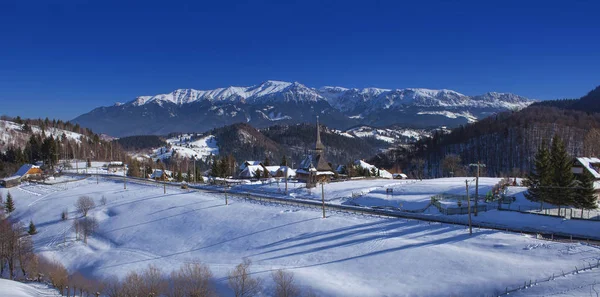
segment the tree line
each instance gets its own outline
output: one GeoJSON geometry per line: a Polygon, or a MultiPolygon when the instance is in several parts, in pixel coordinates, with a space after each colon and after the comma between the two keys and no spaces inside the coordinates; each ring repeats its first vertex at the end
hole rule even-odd
{"type": "Polygon", "coordinates": [[[540,146],[535,156],[534,167],[527,180],[528,190],[524,195],[530,200],[540,202],[540,209],[543,209],[544,203],[556,205],[560,214],[561,206],[570,206],[581,209],[581,217],[584,209],[594,209],[598,207],[597,197],[595,193],[593,176],[584,168],[583,173],[576,176],[572,173],[573,160],[567,153],[564,143],[560,137],[554,136],[551,142],[550,148],[548,148],[548,143],[545,139],[540,146]]]}

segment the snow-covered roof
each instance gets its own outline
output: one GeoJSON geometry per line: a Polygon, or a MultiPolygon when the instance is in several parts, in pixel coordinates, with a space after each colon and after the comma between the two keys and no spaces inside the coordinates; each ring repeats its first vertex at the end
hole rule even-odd
{"type": "Polygon", "coordinates": [[[395,177],[399,176],[403,178],[407,178],[407,175],[403,173],[394,173],[393,176],[395,177]]]}
{"type": "Polygon", "coordinates": [[[9,177],[4,178],[1,180],[8,181],[15,180],[21,178],[21,176],[11,176],[9,177]]]}
{"type": "Polygon", "coordinates": [[[595,164],[596,166],[600,166],[600,159],[598,158],[579,157],[578,156],[577,161],[582,164],[584,168],[588,170],[588,172],[592,174],[593,175],[595,179],[600,179],[600,173],[597,171],[598,170],[591,165],[595,164]]]}
{"type": "Polygon", "coordinates": [[[31,164],[25,164],[20,167],[20,169],[12,176],[16,176],[21,177],[28,173],[28,171],[32,169],[37,168],[39,169],[41,167],[31,164]]]}
{"type": "Polygon", "coordinates": [[[246,167],[239,173],[240,177],[250,178],[254,178],[257,177],[256,174],[257,171],[261,173],[261,174],[264,172],[265,168],[261,165],[250,165],[246,167]]]}
{"type": "Polygon", "coordinates": [[[160,169],[155,169],[150,176],[150,178],[162,178],[163,174],[166,174],[167,177],[171,176],[171,172],[167,170],[164,171],[160,169]]]}
{"type": "Polygon", "coordinates": [[[361,160],[356,160],[355,163],[355,165],[368,170],[372,170],[373,168],[377,171],[378,171],[380,176],[384,178],[393,178],[393,175],[387,171],[382,169],[379,169],[375,166],[365,162],[361,160]]]}
{"type": "Polygon", "coordinates": [[[250,161],[246,160],[239,166],[240,170],[244,170],[247,166],[256,166],[261,164],[263,162],[261,161],[250,161]]]}

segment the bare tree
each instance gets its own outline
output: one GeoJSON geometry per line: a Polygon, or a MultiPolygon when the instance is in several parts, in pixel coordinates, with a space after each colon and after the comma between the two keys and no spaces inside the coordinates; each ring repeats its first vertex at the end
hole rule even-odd
{"type": "Polygon", "coordinates": [[[98,227],[98,223],[96,219],[91,217],[86,217],[79,220],[80,221],[81,229],[80,229],[83,236],[83,240],[86,245],[87,243],[87,238],[92,234],[93,234],[98,227]]]}
{"type": "Polygon", "coordinates": [[[56,287],[61,292],[63,292],[68,283],[68,273],[65,267],[61,263],[54,261],[55,262],[50,262],[43,265],[43,270],[54,287],[56,287]]]}
{"type": "Polygon", "coordinates": [[[453,154],[448,154],[442,161],[442,168],[444,172],[450,176],[457,176],[461,175],[459,172],[461,168],[462,161],[460,157],[460,156],[453,154]]]}
{"type": "Polygon", "coordinates": [[[92,198],[88,196],[82,196],[77,200],[75,205],[78,212],[84,217],[86,217],[88,213],[91,209],[95,207],[95,204],[92,198]]]}
{"type": "Polygon", "coordinates": [[[424,160],[420,158],[416,158],[411,161],[411,163],[414,169],[414,176],[420,180],[422,180],[424,175],[424,170],[425,162],[424,160]]]}
{"type": "Polygon", "coordinates": [[[113,276],[103,281],[103,294],[109,297],[125,297],[124,291],[123,289],[123,285],[120,280],[116,277],[113,276]]]}
{"type": "Polygon", "coordinates": [[[294,276],[292,272],[288,272],[280,269],[272,273],[272,277],[276,287],[274,296],[279,297],[293,297],[300,296],[300,290],[294,283],[294,276]]]}
{"type": "Polygon", "coordinates": [[[212,273],[208,267],[208,266],[198,262],[183,264],[178,271],[174,271],[171,275],[171,282],[172,280],[171,288],[167,295],[170,297],[184,297],[188,296],[201,297],[210,297],[217,296],[211,283],[212,273]]]}
{"type": "Polygon", "coordinates": [[[168,285],[165,279],[161,270],[157,267],[151,264],[143,271],[142,275],[144,286],[144,291],[142,296],[159,296],[166,292],[168,285]]]}
{"type": "Polygon", "coordinates": [[[262,280],[259,278],[253,278],[250,276],[250,272],[249,268],[251,264],[251,260],[247,258],[244,258],[242,263],[237,265],[234,270],[230,271],[228,275],[229,277],[228,279],[229,287],[233,290],[236,297],[247,297],[256,296],[260,292],[262,285],[262,280]]]}

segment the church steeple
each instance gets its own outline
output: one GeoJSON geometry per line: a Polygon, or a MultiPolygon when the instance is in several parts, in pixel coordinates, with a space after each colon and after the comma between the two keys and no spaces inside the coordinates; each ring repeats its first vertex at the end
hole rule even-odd
{"type": "Polygon", "coordinates": [[[319,118],[317,115],[317,122],[316,126],[317,130],[317,138],[316,143],[315,150],[317,153],[318,154],[322,153],[325,147],[324,146],[321,141],[320,133],[319,118]]]}

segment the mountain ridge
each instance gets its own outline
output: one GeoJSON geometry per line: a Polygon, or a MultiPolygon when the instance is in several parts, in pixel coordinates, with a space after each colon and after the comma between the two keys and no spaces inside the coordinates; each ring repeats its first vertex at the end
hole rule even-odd
{"type": "Polygon", "coordinates": [[[99,107],[74,119],[75,122],[98,131],[116,136],[126,136],[138,134],[166,134],[170,132],[202,132],[215,128],[236,123],[245,122],[258,128],[267,127],[276,124],[291,124],[313,122],[317,116],[321,117],[324,124],[337,129],[343,129],[358,125],[368,125],[380,127],[392,125],[410,125],[425,128],[445,126],[453,127],[472,122],[498,112],[509,110],[520,110],[536,101],[515,94],[490,92],[475,96],[468,96],[455,91],[446,89],[438,90],[419,88],[396,89],[327,87],[315,88],[308,87],[298,82],[271,81],[248,87],[232,86],[210,90],[178,89],[170,93],[147,96],[139,96],[130,101],[109,106],[99,107]]]}

